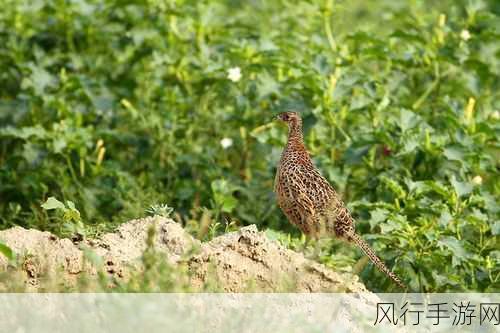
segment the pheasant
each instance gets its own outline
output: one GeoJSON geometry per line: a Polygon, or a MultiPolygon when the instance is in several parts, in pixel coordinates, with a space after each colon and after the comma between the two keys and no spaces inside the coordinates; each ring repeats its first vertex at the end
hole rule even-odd
{"type": "Polygon", "coordinates": [[[302,120],[297,112],[282,112],[276,118],[287,123],[289,131],[287,144],[282,154],[278,165],[275,179],[274,190],[277,196],[278,205],[291,223],[295,225],[306,235],[313,238],[319,238],[326,235],[333,235],[356,245],[367,255],[377,268],[389,276],[401,288],[406,288],[402,281],[393,273],[386,266],[369,245],[359,235],[355,233],[354,220],[340,197],[333,188],[314,166],[304,144],[302,130],[302,120]]]}

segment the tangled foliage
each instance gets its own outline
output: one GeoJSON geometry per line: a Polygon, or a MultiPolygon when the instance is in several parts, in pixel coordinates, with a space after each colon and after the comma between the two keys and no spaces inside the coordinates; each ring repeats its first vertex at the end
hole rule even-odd
{"type": "MultiPolygon", "coordinates": [[[[278,109],[289,106],[302,110],[306,126],[306,142],[320,170],[343,194],[358,221],[357,229],[371,242],[377,251],[415,291],[498,291],[500,282],[499,218],[500,54],[499,5],[497,1],[338,1],[283,1],[105,0],[46,1],[3,0],[0,23],[0,228],[18,225],[52,231],[62,235],[72,232],[59,213],[40,207],[51,196],[74,203],[87,233],[110,229],[126,219],[141,216],[147,208],[165,202],[188,227],[211,218],[213,225],[255,224],[274,231],[291,246],[301,242],[299,234],[277,209],[272,188],[275,167],[286,138],[285,129],[269,121],[278,109]]],[[[323,248],[321,260],[339,268],[352,266],[355,250],[335,242],[323,248]]],[[[366,284],[374,290],[393,291],[391,283],[369,265],[361,273],[366,284]]]]}

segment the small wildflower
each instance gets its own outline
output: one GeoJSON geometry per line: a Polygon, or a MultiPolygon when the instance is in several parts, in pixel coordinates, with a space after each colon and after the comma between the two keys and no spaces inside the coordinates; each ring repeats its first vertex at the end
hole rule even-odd
{"type": "Polygon", "coordinates": [[[225,149],[226,149],[232,146],[233,142],[234,141],[230,138],[223,138],[220,142],[220,143],[224,150],[225,149]]]}
{"type": "Polygon", "coordinates": [[[483,180],[482,181],[482,177],[478,175],[477,175],[472,179],[472,183],[475,185],[481,185],[483,180]]]}
{"type": "Polygon", "coordinates": [[[464,40],[465,41],[469,40],[471,38],[471,34],[470,33],[467,29],[463,29],[460,34],[460,38],[464,40]]]}
{"type": "Polygon", "coordinates": [[[233,67],[228,70],[228,79],[234,82],[238,82],[241,78],[242,77],[241,70],[239,67],[233,67]]]}

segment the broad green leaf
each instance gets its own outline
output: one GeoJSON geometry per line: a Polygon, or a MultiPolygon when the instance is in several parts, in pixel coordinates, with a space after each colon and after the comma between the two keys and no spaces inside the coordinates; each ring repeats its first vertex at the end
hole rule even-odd
{"type": "Polygon", "coordinates": [[[68,200],[66,201],[66,205],[69,209],[73,210],[77,210],[74,203],[72,201],[68,200]]]}
{"type": "Polygon", "coordinates": [[[452,259],[452,263],[453,267],[455,267],[468,258],[469,258],[469,255],[466,249],[465,250],[461,242],[459,241],[455,238],[450,236],[446,236],[439,240],[438,243],[439,245],[448,249],[452,252],[453,257],[452,259]]]}
{"type": "Polygon", "coordinates": [[[381,222],[384,222],[387,218],[390,212],[385,209],[377,208],[375,210],[371,211],[371,218],[369,221],[371,229],[381,222]]]}
{"type": "Polygon", "coordinates": [[[228,212],[228,213],[232,212],[235,207],[237,206],[238,202],[238,200],[231,196],[224,196],[223,198],[222,207],[222,211],[224,212],[228,212]]]}
{"type": "Polygon", "coordinates": [[[403,146],[399,154],[403,154],[415,153],[415,149],[419,146],[421,140],[419,140],[417,136],[413,135],[409,137],[408,137],[403,140],[403,146]]]}
{"type": "Polygon", "coordinates": [[[495,221],[492,226],[491,229],[492,234],[496,236],[500,235],[500,221],[495,221]]]}
{"type": "Polygon", "coordinates": [[[387,234],[391,233],[396,230],[399,230],[401,226],[400,225],[400,224],[391,218],[384,223],[381,223],[379,224],[381,233],[383,234],[387,234]]]}
{"type": "Polygon", "coordinates": [[[259,45],[259,49],[262,53],[263,52],[275,51],[279,49],[277,45],[270,39],[269,39],[266,37],[265,37],[261,39],[259,45]]]}
{"type": "Polygon", "coordinates": [[[446,158],[450,160],[454,160],[462,162],[465,158],[465,154],[463,150],[461,148],[452,146],[444,149],[443,153],[446,158]]]}
{"type": "Polygon", "coordinates": [[[46,88],[51,86],[55,84],[55,78],[46,70],[42,67],[34,64],[30,64],[29,66],[31,70],[31,76],[28,85],[32,87],[35,91],[37,95],[42,96],[46,88]]]}
{"type": "Polygon", "coordinates": [[[400,121],[398,124],[403,132],[405,132],[410,129],[414,128],[420,122],[419,118],[420,119],[418,115],[411,111],[406,109],[402,109],[400,112],[400,121]]]}
{"type": "Polygon", "coordinates": [[[38,145],[32,143],[28,141],[23,146],[23,150],[22,155],[25,160],[31,165],[35,164],[37,161],[40,155],[41,151],[42,150],[38,149],[38,145]]]}
{"type": "Polygon", "coordinates": [[[441,214],[438,221],[439,223],[442,227],[446,227],[450,221],[451,221],[453,217],[452,216],[448,210],[444,210],[441,214]]]}
{"type": "Polygon", "coordinates": [[[456,180],[455,176],[450,177],[450,181],[455,191],[459,197],[465,196],[471,193],[473,189],[473,186],[468,182],[461,182],[456,180]]]}
{"type": "Polygon", "coordinates": [[[25,140],[29,138],[34,137],[39,139],[43,139],[48,135],[45,129],[39,125],[37,125],[33,127],[28,127],[16,128],[9,126],[4,128],[0,128],[0,137],[13,137],[20,138],[25,140]]]}
{"type": "Polygon", "coordinates": [[[9,260],[14,260],[15,258],[14,252],[13,252],[11,248],[4,244],[5,243],[0,242],[0,253],[4,255],[9,260]]]}
{"type": "Polygon", "coordinates": [[[364,146],[358,147],[352,146],[348,148],[344,155],[347,164],[357,164],[361,162],[362,162],[362,158],[367,154],[371,147],[370,145],[366,145],[364,146]]]}
{"type": "Polygon", "coordinates": [[[59,209],[66,209],[66,208],[63,203],[59,201],[54,197],[50,197],[40,206],[46,210],[59,209]]]}
{"type": "Polygon", "coordinates": [[[258,85],[257,87],[259,99],[261,99],[268,96],[272,94],[279,94],[279,85],[277,81],[270,75],[266,71],[259,76],[258,81],[258,85]]]}
{"type": "Polygon", "coordinates": [[[223,179],[218,179],[220,180],[216,180],[211,183],[212,190],[217,193],[228,193],[231,191],[229,182],[227,180],[223,179]]]}
{"type": "Polygon", "coordinates": [[[237,188],[228,181],[224,179],[219,180],[213,181],[211,185],[215,201],[218,206],[220,206],[222,211],[226,212],[230,212],[238,205],[238,200],[231,195],[237,188]]]}
{"type": "Polygon", "coordinates": [[[54,139],[53,144],[53,149],[54,153],[61,153],[63,150],[67,145],[65,138],[60,137],[56,139],[54,139]]]}
{"type": "Polygon", "coordinates": [[[354,97],[353,97],[351,101],[350,108],[352,110],[361,109],[369,105],[372,101],[370,98],[364,95],[358,95],[354,97]]]}

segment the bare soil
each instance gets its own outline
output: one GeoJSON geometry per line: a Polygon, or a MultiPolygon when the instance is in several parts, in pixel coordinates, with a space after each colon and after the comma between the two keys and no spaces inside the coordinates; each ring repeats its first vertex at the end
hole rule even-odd
{"type": "MultiPolygon", "coordinates": [[[[79,275],[83,273],[94,275],[100,270],[118,279],[127,279],[132,271],[143,269],[141,257],[145,249],[148,229],[155,228],[154,247],[171,265],[183,265],[188,268],[192,290],[201,290],[208,282],[215,283],[221,291],[233,292],[256,291],[262,292],[283,291],[306,292],[366,292],[366,288],[355,275],[336,272],[314,261],[307,259],[301,254],[285,248],[275,241],[269,239],[253,225],[242,228],[238,231],[225,234],[203,243],[194,238],[183,229],[181,225],[169,219],[157,216],[129,221],[120,226],[115,232],[105,234],[96,239],[90,239],[75,243],[68,239],[60,239],[51,233],[17,227],[0,232],[0,240],[17,254],[20,269],[17,278],[29,290],[38,290],[41,281],[57,275],[65,286],[71,287],[75,284],[79,275]],[[86,260],[91,253],[95,260],[86,260]],[[94,263],[101,262],[100,266],[94,263]]],[[[0,254],[0,272],[8,270],[10,265],[6,258],[0,254]]]]}

